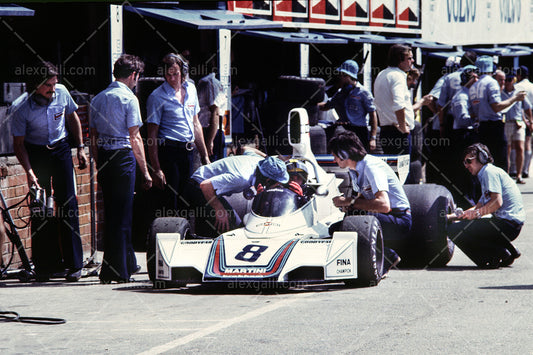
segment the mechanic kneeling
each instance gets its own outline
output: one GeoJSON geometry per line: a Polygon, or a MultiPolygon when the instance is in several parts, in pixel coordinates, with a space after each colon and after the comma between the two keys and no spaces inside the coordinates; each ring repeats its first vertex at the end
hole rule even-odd
{"type": "Polygon", "coordinates": [[[348,168],[353,188],[358,197],[350,197],[338,196],[333,199],[334,204],[350,214],[361,214],[374,215],[381,224],[385,246],[385,260],[383,270],[383,276],[401,260],[398,254],[387,246],[395,235],[406,235],[410,230],[412,222],[409,201],[398,178],[392,169],[381,159],[368,154],[358,137],[352,132],[346,131],[338,134],[328,142],[328,151],[332,153],[338,166],[342,168],[348,168]]]}
{"type": "Polygon", "coordinates": [[[478,143],[467,147],[463,155],[465,168],[473,175],[478,177],[481,184],[481,197],[476,205],[460,214],[448,216],[449,220],[459,220],[459,222],[450,224],[448,228],[449,236],[456,245],[478,266],[482,268],[497,268],[501,266],[510,266],[521,254],[511,243],[519,235],[525,220],[525,214],[521,194],[516,184],[504,170],[493,165],[493,157],[485,145],[478,143]],[[480,218],[491,214],[491,218],[480,218]]]}

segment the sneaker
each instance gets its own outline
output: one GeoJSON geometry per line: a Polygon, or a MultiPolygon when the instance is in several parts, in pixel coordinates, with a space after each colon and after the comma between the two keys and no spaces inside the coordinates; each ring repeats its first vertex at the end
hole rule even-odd
{"type": "Polygon", "coordinates": [[[82,270],[80,269],[72,271],[70,269],[65,277],[65,278],[67,282],[76,282],[81,278],[82,270]]]}
{"type": "Polygon", "coordinates": [[[523,180],[521,179],[523,178],[517,178],[516,183],[519,184],[524,184],[527,183],[523,180]]]}
{"type": "Polygon", "coordinates": [[[522,178],[529,178],[529,174],[524,172],[523,174],[522,172],[522,178]]]}

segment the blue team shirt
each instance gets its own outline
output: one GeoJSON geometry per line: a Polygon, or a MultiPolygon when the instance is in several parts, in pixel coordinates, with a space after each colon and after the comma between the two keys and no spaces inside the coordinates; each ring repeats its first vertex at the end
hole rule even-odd
{"type": "Polygon", "coordinates": [[[482,195],[480,201],[484,206],[490,199],[490,193],[499,193],[502,197],[503,204],[498,210],[493,213],[493,216],[499,218],[513,221],[522,225],[525,221],[525,212],[523,208],[523,203],[520,191],[515,183],[504,170],[489,163],[483,166],[479,172],[478,176],[481,186],[482,195]]]}
{"type": "Polygon", "coordinates": [[[475,119],[471,116],[470,112],[471,108],[469,97],[469,89],[463,86],[460,91],[459,90],[451,100],[450,111],[454,118],[453,125],[453,130],[462,129],[472,129],[476,123],[475,119]]]}
{"type": "Polygon", "coordinates": [[[408,199],[398,178],[390,166],[381,159],[367,154],[362,161],[357,162],[355,171],[350,169],[349,173],[351,177],[354,191],[360,192],[365,199],[370,200],[374,199],[377,192],[382,191],[387,191],[391,208],[403,210],[411,207],[410,206],[408,199]]]}
{"type": "Polygon", "coordinates": [[[138,99],[129,87],[123,83],[118,81],[114,81],[106,89],[95,96],[90,105],[90,127],[96,129],[98,133],[98,146],[106,150],[113,150],[125,148],[131,148],[129,132],[129,128],[137,126],[141,127],[142,123],[138,99]]]}
{"type": "Polygon", "coordinates": [[[485,74],[475,83],[471,87],[469,91],[469,97],[471,102],[473,115],[481,122],[492,121],[502,121],[502,116],[500,112],[496,113],[490,105],[494,103],[498,103],[502,101],[501,96],[500,87],[497,81],[489,75],[485,74]]]}
{"type": "Polygon", "coordinates": [[[462,88],[461,83],[461,74],[463,70],[459,69],[458,71],[445,75],[441,90],[438,99],[438,105],[441,107],[445,107],[448,109],[452,99],[462,88]]]}
{"type": "Polygon", "coordinates": [[[66,137],[68,133],[65,124],[65,115],[69,115],[76,111],[78,107],[65,87],[60,84],[56,84],[55,93],[50,104],[43,106],[38,105],[27,92],[15,100],[9,110],[9,112],[12,117],[12,130],[13,136],[24,136],[25,142],[37,145],[51,145],[66,137]]]}
{"type": "Polygon", "coordinates": [[[181,104],[175,95],[175,90],[166,82],[154,90],[150,95],[147,101],[147,111],[148,117],[146,122],[156,124],[160,127],[159,128],[158,138],[169,139],[174,141],[187,142],[194,141],[194,129],[193,118],[199,113],[200,109],[195,86],[187,80],[183,84],[186,91],[184,104],[181,104]]]}
{"type": "MultiPolygon", "coordinates": [[[[506,109],[501,112],[505,117],[506,122],[511,121],[522,121],[523,115],[523,111],[531,108],[531,103],[527,97],[522,101],[518,101],[506,109]]],[[[502,100],[506,100],[514,96],[517,91],[516,89],[511,92],[504,90],[501,92],[501,96],[502,100]]]]}
{"type": "Polygon", "coordinates": [[[374,104],[374,98],[369,90],[360,85],[350,85],[340,90],[327,102],[325,107],[328,109],[335,108],[340,117],[340,122],[349,122],[356,126],[368,126],[368,113],[376,111],[376,108],[374,104]]]}
{"type": "Polygon", "coordinates": [[[201,166],[195,171],[191,177],[199,183],[209,179],[213,186],[217,196],[225,195],[229,195],[242,192],[254,184],[255,174],[256,168],[258,164],[264,158],[254,153],[245,152],[243,155],[227,157],[216,161],[210,164],[201,166]]]}

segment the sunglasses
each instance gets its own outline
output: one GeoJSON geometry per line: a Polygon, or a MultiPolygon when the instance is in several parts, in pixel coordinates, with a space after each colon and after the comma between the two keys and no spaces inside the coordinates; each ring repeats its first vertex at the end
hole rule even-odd
{"type": "Polygon", "coordinates": [[[466,166],[471,164],[475,158],[476,157],[469,157],[471,158],[466,158],[463,162],[464,165],[466,166]]]}

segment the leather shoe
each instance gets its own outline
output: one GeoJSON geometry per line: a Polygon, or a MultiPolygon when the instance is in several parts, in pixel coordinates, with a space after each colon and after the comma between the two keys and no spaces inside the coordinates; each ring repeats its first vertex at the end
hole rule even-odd
{"type": "Polygon", "coordinates": [[[132,278],[127,279],[115,278],[117,279],[100,278],[100,283],[103,284],[110,284],[113,282],[115,282],[119,284],[122,283],[129,283],[134,282],[136,281],[132,278]]]}
{"type": "Polygon", "coordinates": [[[82,270],[80,269],[78,269],[73,271],[71,270],[70,269],[65,277],[66,281],[71,282],[76,282],[81,278],[82,270]]]}

